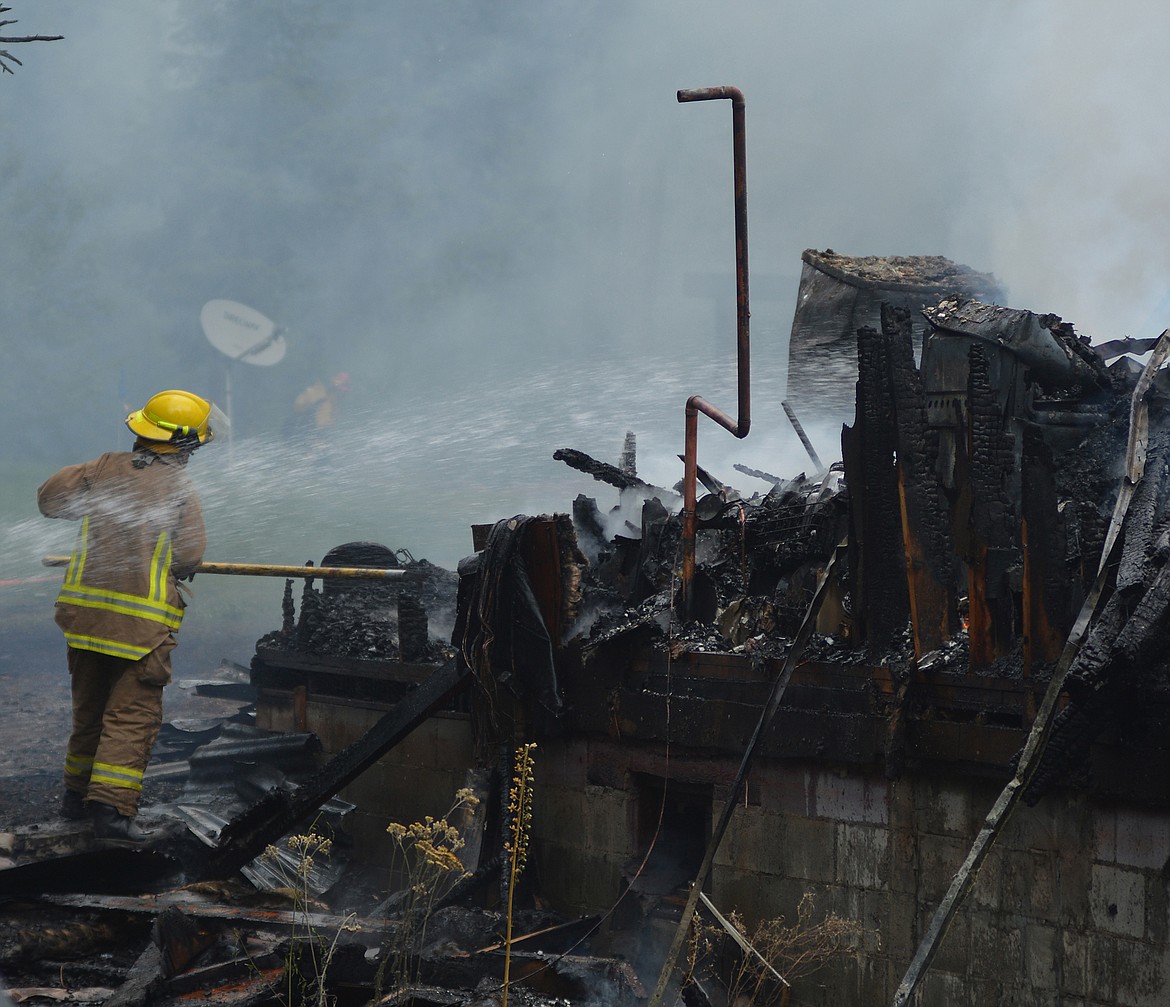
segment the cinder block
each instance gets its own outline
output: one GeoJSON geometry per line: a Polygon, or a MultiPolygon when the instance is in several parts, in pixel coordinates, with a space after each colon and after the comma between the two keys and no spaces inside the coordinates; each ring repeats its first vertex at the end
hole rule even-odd
{"type": "MultiPolygon", "coordinates": [[[[955,914],[951,921],[946,933],[938,945],[932,965],[933,969],[965,976],[971,973],[971,919],[968,914],[960,912],[955,914]]],[[[917,929],[919,935],[925,934],[937,908],[937,904],[919,905],[917,929]]]]}
{"type": "Polygon", "coordinates": [[[1116,1000],[1128,1007],[1166,1007],[1170,980],[1166,950],[1143,943],[1119,941],[1117,945],[1117,971],[1116,1000]]]}
{"type": "Polygon", "coordinates": [[[762,763],[760,769],[752,773],[751,782],[757,785],[760,798],[760,807],[766,811],[808,816],[813,813],[810,803],[810,770],[802,764],[793,764],[785,762],[768,761],[762,763]]]}
{"type": "Polygon", "coordinates": [[[587,812],[583,794],[574,789],[557,786],[544,786],[535,788],[533,795],[532,834],[542,840],[565,842],[571,837],[577,837],[583,840],[582,845],[592,848],[586,829],[587,812]]]}
{"type": "Polygon", "coordinates": [[[564,844],[553,840],[538,840],[533,844],[537,847],[540,869],[540,895],[559,908],[579,908],[579,890],[576,886],[575,876],[581,868],[581,853],[564,844]]]}
{"type": "Polygon", "coordinates": [[[1060,932],[1062,977],[1062,989],[1068,994],[1079,997],[1087,996],[1089,989],[1089,939],[1083,934],[1065,929],[1060,932]]]}
{"type": "Polygon", "coordinates": [[[613,905],[624,886],[621,870],[623,861],[609,856],[599,856],[588,861],[578,875],[579,881],[578,898],[576,904],[580,906],[605,907],[613,905]]]}
{"type": "Polygon", "coordinates": [[[1095,858],[1100,861],[1109,862],[1115,862],[1117,858],[1116,838],[1117,834],[1117,808],[1110,806],[1098,806],[1093,809],[1093,829],[1095,858]]]}
{"type": "Polygon", "coordinates": [[[887,891],[870,890],[861,893],[860,911],[853,916],[863,926],[858,945],[871,960],[884,956],[886,946],[886,934],[891,896],[887,891]]]}
{"type": "Polygon", "coordinates": [[[1002,858],[1002,907],[1005,912],[1016,913],[1044,920],[1052,913],[1056,901],[1055,884],[1055,874],[1051,855],[1044,853],[1005,851],[1002,858]]]}
{"type": "Polygon", "coordinates": [[[626,791],[588,785],[584,791],[584,804],[583,809],[586,841],[597,851],[613,857],[625,858],[632,855],[634,842],[630,819],[630,797],[626,791]]]}
{"type": "Polygon", "coordinates": [[[1054,883],[1057,889],[1052,921],[1063,927],[1084,932],[1092,927],[1090,904],[1091,885],[1090,880],[1094,863],[1087,847],[1083,850],[1072,848],[1059,854],[1053,868],[1056,873],[1054,883]]]}
{"type": "Polygon", "coordinates": [[[1149,809],[1119,808],[1116,813],[1116,841],[1115,858],[1118,864],[1153,870],[1161,870],[1170,857],[1170,813],[1149,809]]]}
{"type": "Polygon", "coordinates": [[[1114,1003],[1117,979],[1117,940],[1104,934],[1099,933],[1087,935],[1088,988],[1087,993],[1089,1000],[1110,1004],[1114,1003]]]}
{"type": "Polygon", "coordinates": [[[846,775],[830,771],[817,771],[813,775],[810,789],[813,795],[815,813],[818,817],[831,819],[842,822],[888,824],[888,785],[884,779],[850,774],[846,775]]]}
{"type": "Polygon", "coordinates": [[[1108,933],[1122,935],[1133,938],[1143,938],[1145,930],[1145,878],[1140,872],[1104,864],[1094,864],[1091,875],[1090,910],[1095,927],[1108,933]]]}
{"type": "Polygon", "coordinates": [[[834,822],[790,816],[777,816],[783,826],[778,842],[774,841],[769,845],[775,854],[777,874],[826,885],[833,883],[835,876],[834,868],[835,826],[834,822]]]}
{"type": "MultiPolygon", "coordinates": [[[[782,816],[749,806],[737,808],[716,854],[716,862],[727,867],[764,875],[782,874],[780,867],[787,844],[782,816]]],[[[722,814],[722,807],[717,804],[713,808],[713,817],[722,814]]]]}
{"type": "Polygon", "coordinates": [[[962,975],[933,970],[927,973],[920,984],[915,1007],[960,1007],[973,1004],[968,982],[962,975]]]}
{"type": "Polygon", "coordinates": [[[1055,991],[1058,987],[1058,975],[1060,979],[1059,988],[1064,990],[1063,944],[1057,927],[1041,924],[1030,924],[1025,927],[1026,953],[1025,957],[1027,981],[1034,991],[1055,991]]]}
{"type": "Polygon", "coordinates": [[[1023,921],[1017,917],[1006,917],[1001,914],[977,911],[970,916],[971,959],[970,964],[970,974],[1002,982],[1008,976],[1016,986],[1021,983],[1025,974],[1023,921]]]}
{"type": "Polygon", "coordinates": [[[1159,871],[1158,875],[1147,874],[1145,903],[1146,913],[1146,941],[1156,946],[1164,948],[1170,947],[1170,890],[1159,871]]]}
{"type": "Polygon", "coordinates": [[[733,910],[753,927],[763,921],[783,917],[789,926],[796,918],[796,908],[805,889],[804,884],[796,880],[767,877],[752,872],[736,871],[721,868],[713,870],[710,895],[712,901],[725,916],[733,910]]]}
{"type": "Polygon", "coordinates": [[[920,897],[933,905],[938,903],[946,893],[955,874],[964,861],[969,848],[969,844],[960,838],[925,834],[919,836],[920,897]]]}
{"type": "Polygon", "coordinates": [[[894,962],[910,963],[918,946],[921,932],[916,926],[916,904],[913,895],[898,893],[886,893],[884,917],[879,922],[883,952],[894,962]]]}
{"type": "Polygon", "coordinates": [[[883,826],[840,824],[836,830],[836,880],[844,884],[864,889],[883,888],[889,875],[889,833],[883,826]]]}
{"type": "Polygon", "coordinates": [[[969,789],[960,781],[952,782],[927,779],[916,784],[917,826],[923,832],[964,837],[973,834],[971,796],[969,789]]]}

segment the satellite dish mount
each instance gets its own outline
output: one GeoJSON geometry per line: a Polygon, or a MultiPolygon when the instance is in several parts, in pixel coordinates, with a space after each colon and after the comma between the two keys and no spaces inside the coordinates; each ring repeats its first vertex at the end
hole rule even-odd
{"type": "Polygon", "coordinates": [[[230,423],[232,417],[231,362],[245,363],[257,366],[271,366],[283,359],[286,351],[285,330],[256,310],[237,302],[223,299],[207,301],[201,310],[200,320],[204,333],[211,344],[229,359],[225,367],[225,396],[224,409],[230,423]]]}

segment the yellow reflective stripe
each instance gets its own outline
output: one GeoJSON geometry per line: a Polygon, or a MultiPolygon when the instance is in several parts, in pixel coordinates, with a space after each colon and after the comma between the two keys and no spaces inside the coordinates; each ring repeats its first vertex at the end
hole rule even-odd
{"type": "Polygon", "coordinates": [[[165,531],[160,533],[151,561],[150,574],[151,591],[149,597],[156,601],[163,601],[166,596],[166,577],[171,565],[171,550],[169,536],[165,531]]]}
{"type": "Polygon", "coordinates": [[[130,790],[141,791],[143,787],[143,771],[127,767],[95,762],[90,779],[91,784],[105,784],[116,787],[130,790]]]}
{"type": "Polygon", "coordinates": [[[88,776],[93,765],[93,757],[78,756],[71,753],[67,753],[65,761],[65,774],[78,777],[88,776]]]}
{"type": "Polygon", "coordinates": [[[136,661],[140,659],[150,652],[152,648],[146,647],[134,646],[112,640],[66,632],[64,635],[68,646],[77,649],[87,650],[136,661]]]}
{"type": "Polygon", "coordinates": [[[87,553],[87,544],[89,516],[85,515],[82,520],[74,550],[64,580],[64,584],[80,584],[81,576],[84,566],[87,553]]]}
{"type": "Polygon", "coordinates": [[[63,587],[58,595],[57,601],[84,607],[95,608],[139,617],[177,628],[181,623],[184,610],[169,604],[118,592],[81,586],[77,587],[63,587]]]}

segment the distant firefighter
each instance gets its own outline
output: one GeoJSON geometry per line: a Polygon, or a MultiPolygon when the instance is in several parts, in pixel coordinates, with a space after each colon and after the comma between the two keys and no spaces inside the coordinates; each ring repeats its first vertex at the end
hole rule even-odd
{"type": "Polygon", "coordinates": [[[336,419],[336,408],[339,394],[350,391],[350,379],[347,372],[339,372],[332,377],[328,384],[320,381],[314,383],[299,394],[294,402],[294,409],[299,415],[313,410],[314,429],[322,430],[332,426],[336,419]]]}

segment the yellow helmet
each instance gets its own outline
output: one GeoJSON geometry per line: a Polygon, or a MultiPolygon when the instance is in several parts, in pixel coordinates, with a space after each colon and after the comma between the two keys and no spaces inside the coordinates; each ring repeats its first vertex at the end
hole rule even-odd
{"type": "Polygon", "coordinates": [[[151,397],[142,409],[132,412],[126,418],[126,426],[138,436],[150,441],[167,442],[189,441],[194,437],[200,445],[213,440],[217,431],[212,427],[213,417],[223,416],[213,404],[194,394],[183,390],[165,390],[151,397]]]}

